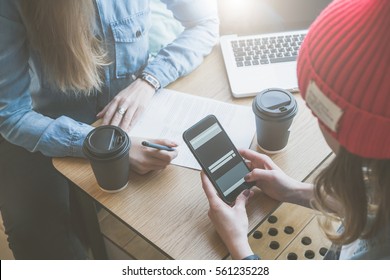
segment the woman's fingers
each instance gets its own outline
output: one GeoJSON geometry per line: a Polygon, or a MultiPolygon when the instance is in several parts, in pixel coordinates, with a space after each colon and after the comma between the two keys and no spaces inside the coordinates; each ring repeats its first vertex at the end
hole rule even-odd
{"type": "MultiPolygon", "coordinates": [[[[178,154],[178,150],[171,151],[159,150],[154,148],[144,147],[145,151],[147,152],[149,156],[162,161],[166,162],[170,162],[175,158],[176,158],[178,154]]],[[[162,139],[154,139],[150,141],[156,144],[163,145],[169,147],[174,148],[178,146],[176,142],[170,140],[162,139]]]]}
{"type": "Polygon", "coordinates": [[[146,107],[149,103],[155,91],[150,85],[141,80],[138,79],[117,94],[103,110],[97,114],[97,117],[103,118],[102,123],[104,125],[110,124],[120,127],[126,131],[129,131],[130,127],[134,122],[142,113],[146,107]]]}
{"type": "Polygon", "coordinates": [[[274,176],[273,173],[274,172],[270,170],[258,169],[260,168],[255,168],[244,177],[245,181],[249,182],[262,181],[271,181],[274,176]]]}
{"type": "Polygon", "coordinates": [[[243,158],[244,158],[252,162],[252,168],[275,169],[280,169],[272,160],[269,156],[257,152],[249,149],[240,149],[239,152],[243,158]]]}
{"type": "Polygon", "coordinates": [[[201,171],[200,175],[201,177],[202,187],[204,191],[209,202],[210,206],[213,205],[217,204],[224,203],[220,197],[218,195],[214,187],[209,179],[206,174],[202,171],[201,171]]]}

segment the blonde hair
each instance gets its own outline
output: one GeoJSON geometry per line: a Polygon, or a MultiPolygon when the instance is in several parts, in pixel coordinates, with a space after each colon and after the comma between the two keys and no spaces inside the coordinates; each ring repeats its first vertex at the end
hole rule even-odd
{"type": "Polygon", "coordinates": [[[22,12],[25,21],[29,39],[31,45],[40,55],[45,73],[48,78],[50,83],[55,85],[63,91],[70,90],[80,92],[89,92],[95,89],[100,89],[102,82],[101,78],[103,66],[107,64],[105,61],[105,53],[102,48],[99,40],[95,37],[93,32],[95,17],[95,9],[92,0],[63,0],[59,1],[47,0],[24,0],[22,3],[22,12]]]}
{"type": "Polygon", "coordinates": [[[350,153],[341,147],[335,159],[319,175],[315,181],[315,197],[314,206],[326,214],[327,219],[322,224],[323,228],[329,239],[335,243],[342,244],[347,244],[352,242],[359,238],[370,238],[376,234],[381,230],[388,228],[390,221],[390,160],[380,160],[363,158],[350,153]],[[336,235],[330,226],[331,222],[336,218],[342,222],[344,228],[342,232],[336,235]],[[329,204],[329,198],[336,200],[339,204],[339,208],[335,211],[332,211],[332,205],[329,204]],[[368,217],[373,217],[373,222],[370,223],[368,217]]]}

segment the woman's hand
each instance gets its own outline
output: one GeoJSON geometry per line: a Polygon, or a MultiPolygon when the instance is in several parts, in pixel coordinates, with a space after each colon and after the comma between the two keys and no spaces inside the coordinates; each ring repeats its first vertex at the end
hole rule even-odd
{"type": "MultiPolygon", "coordinates": [[[[146,147],[141,144],[144,139],[132,137],[131,140],[131,148],[129,153],[131,169],[140,174],[145,174],[151,171],[164,169],[173,159],[177,157],[178,153],[177,150],[173,151],[165,151],[152,148],[146,147]]],[[[171,147],[177,147],[177,143],[167,140],[157,139],[153,141],[154,143],[164,145],[171,147]]]]}
{"type": "Polygon", "coordinates": [[[288,176],[273,162],[271,158],[266,155],[247,149],[238,151],[248,161],[247,164],[252,171],[245,176],[245,180],[248,182],[255,182],[256,186],[260,188],[265,193],[272,198],[284,202],[288,202],[298,204],[306,207],[310,207],[310,201],[313,196],[313,185],[300,182],[288,176]]]}
{"type": "Polygon", "coordinates": [[[249,197],[253,195],[253,191],[246,190],[239,195],[236,200],[234,206],[227,205],[217,194],[211,183],[205,174],[201,171],[202,186],[209,202],[210,208],[208,214],[222,240],[227,247],[233,259],[242,259],[253,254],[248,242],[247,232],[248,234],[248,219],[246,211],[246,204],[248,201],[249,197]]]}
{"type": "Polygon", "coordinates": [[[138,116],[143,112],[153,96],[155,89],[150,85],[146,82],[140,79],[137,79],[131,84],[116,95],[111,102],[106,105],[102,111],[97,114],[97,118],[103,118],[102,124],[105,125],[109,124],[121,127],[121,128],[127,132],[129,132],[130,128],[134,123],[138,116]]]}

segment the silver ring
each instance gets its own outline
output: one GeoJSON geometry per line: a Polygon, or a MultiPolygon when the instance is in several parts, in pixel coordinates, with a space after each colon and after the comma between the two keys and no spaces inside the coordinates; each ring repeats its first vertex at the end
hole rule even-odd
{"type": "Polygon", "coordinates": [[[121,115],[124,115],[126,111],[126,109],[122,107],[118,107],[117,111],[116,112],[121,115]]]}

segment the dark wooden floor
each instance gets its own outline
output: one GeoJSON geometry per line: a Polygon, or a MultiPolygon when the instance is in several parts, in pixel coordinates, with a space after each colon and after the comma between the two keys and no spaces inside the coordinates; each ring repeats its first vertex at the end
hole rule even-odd
{"type": "Polygon", "coordinates": [[[0,213],[0,259],[3,260],[10,260],[14,259],[13,255],[11,251],[8,246],[8,242],[7,242],[5,233],[4,232],[4,228],[2,219],[0,213]]]}
{"type": "MultiPolygon", "coordinates": [[[[144,259],[144,260],[151,259],[166,259],[166,257],[153,247],[142,239],[116,219],[103,210],[99,211],[99,219],[102,231],[105,237],[104,238],[108,255],[110,259],[118,260],[144,259]]],[[[9,249],[6,235],[4,232],[4,227],[0,214],[0,260],[13,260],[14,258],[11,250],[9,249]]]]}

